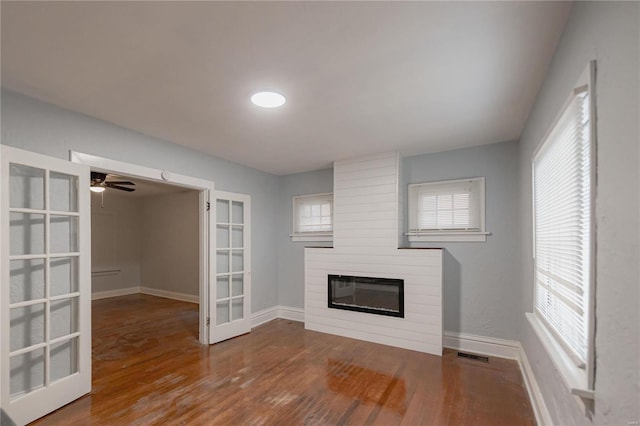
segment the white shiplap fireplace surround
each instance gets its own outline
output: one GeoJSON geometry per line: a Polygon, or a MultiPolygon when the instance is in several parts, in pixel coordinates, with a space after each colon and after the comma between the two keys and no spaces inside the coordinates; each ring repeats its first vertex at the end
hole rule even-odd
{"type": "Polygon", "coordinates": [[[312,330],[439,355],[442,355],[442,249],[399,249],[399,156],[396,152],[358,159],[334,162],[334,225],[333,248],[305,248],[305,328],[312,330]],[[328,308],[328,278],[329,274],[399,279],[404,280],[404,318],[401,318],[328,308]]]}

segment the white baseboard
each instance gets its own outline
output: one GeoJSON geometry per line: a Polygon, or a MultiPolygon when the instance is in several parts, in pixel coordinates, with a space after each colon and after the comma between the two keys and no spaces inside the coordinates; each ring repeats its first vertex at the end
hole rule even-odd
{"type": "Polygon", "coordinates": [[[518,360],[523,377],[525,385],[527,389],[531,403],[536,419],[537,424],[540,426],[551,426],[553,423],[534,374],[525,352],[520,344],[520,355],[518,360]]]}
{"type": "Polygon", "coordinates": [[[278,318],[300,322],[304,322],[304,311],[302,308],[298,308],[281,305],[277,306],[278,314],[278,318]]]}
{"type": "Polygon", "coordinates": [[[138,285],[134,287],[125,288],[119,289],[92,293],[91,297],[93,301],[96,300],[108,298],[128,295],[140,293],[141,289],[138,285]]]}
{"type": "Polygon", "coordinates": [[[520,356],[520,343],[516,341],[488,337],[456,332],[444,331],[443,336],[443,346],[448,348],[480,354],[510,359],[519,360],[520,356]]]}
{"type": "Polygon", "coordinates": [[[194,303],[199,303],[199,296],[163,290],[146,287],[140,287],[140,293],[149,295],[171,299],[187,302],[194,303]]]}
{"type": "Polygon", "coordinates": [[[277,305],[272,307],[261,310],[251,315],[251,327],[253,328],[276,319],[285,319],[300,322],[304,322],[304,310],[300,308],[285,306],[281,305],[277,305]]]}
{"type": "Polygon", "coordinates": [[[276,319],[278,318],[278,306],[274,306],[251,314],[251,329],[276,319]]]}

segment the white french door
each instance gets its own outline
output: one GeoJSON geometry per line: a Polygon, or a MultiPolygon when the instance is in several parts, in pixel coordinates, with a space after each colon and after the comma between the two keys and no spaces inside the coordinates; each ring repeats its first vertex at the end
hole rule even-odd
{"type": "Polygon", "coordinates": [[[1,198],[0,217],[2,240],[0,251],[1,262],[0,311],[0,388],[2,409],[16,424],[26,424],[78,398],[91,391],[90,235],[89,167],[13,148],[1,146],[1,198]]]}
{"type": "Polygon", "coordinates": [[[209,335],[209,343],[215,343],[249,332],[251,327],[250,319],[251,313],[251,255],[250,244],[251,238],[250,231],[250,196],[246,195],[215,191],[215,219],[216,247],[215,264],[216,272],[215,282],[210,287],[209,316],[210,320],[209,335]]]}

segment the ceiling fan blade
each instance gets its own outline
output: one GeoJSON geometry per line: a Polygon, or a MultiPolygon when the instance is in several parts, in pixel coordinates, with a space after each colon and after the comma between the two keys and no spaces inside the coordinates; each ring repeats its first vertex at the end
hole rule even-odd
{"type": "Polygon", "coordinates": [[[130,181],[108,181],[105,183],[109,184],[126,185],[135,185],[135,183],[130,181]]]}
{"type": "Polygon", "coordinates": [[[108,181],[106,184],[107,187],[124,191],[131,192],[135,191],[135,189],[111,184],[108,181]]]}

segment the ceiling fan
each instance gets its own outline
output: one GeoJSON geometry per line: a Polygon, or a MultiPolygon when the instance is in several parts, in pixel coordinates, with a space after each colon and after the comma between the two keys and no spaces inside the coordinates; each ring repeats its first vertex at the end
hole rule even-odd
{"type": "Polygon", "coordinates": [[[91,179],[90,190],[94,192],[103,192],[107,188],[111,188],[129,192],[135,191],[135,188],[131,188],[121,185],[135,186],[135,183],[130,181],[106,181],[108,175],[105,173],[91,172],[91,179]]]}

